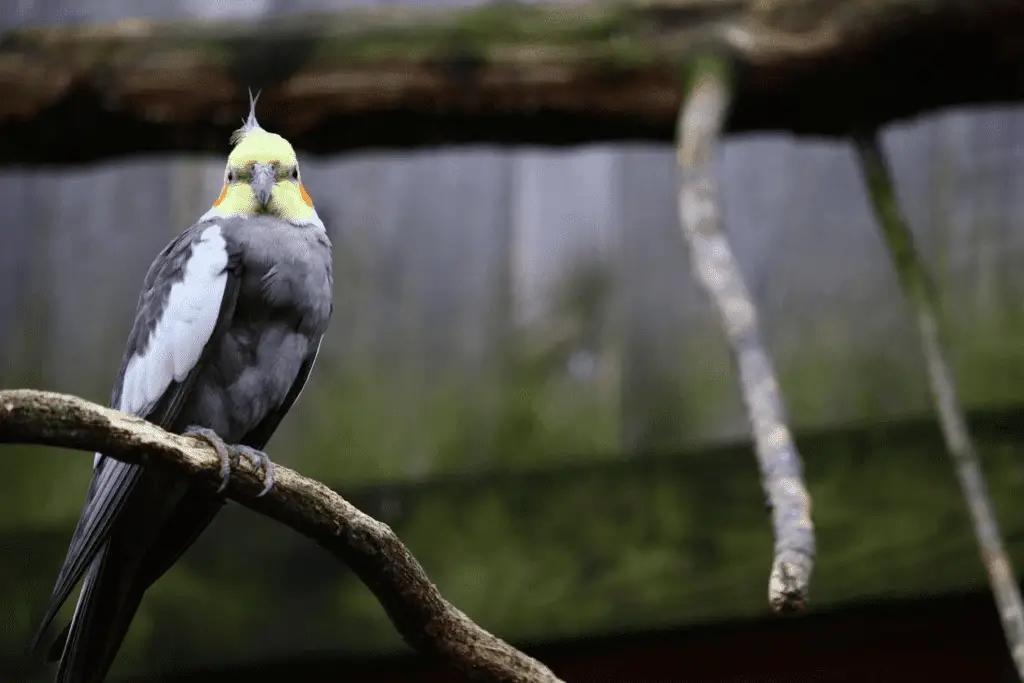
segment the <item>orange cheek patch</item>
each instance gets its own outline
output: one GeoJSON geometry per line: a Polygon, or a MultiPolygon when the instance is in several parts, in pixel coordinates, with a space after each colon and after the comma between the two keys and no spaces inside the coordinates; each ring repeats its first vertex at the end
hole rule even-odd
{"type": "Polygon", "coordinates": [[[213,205],[217,206],[223,202],[226,197],[228,193],[228,186],[225,184],[219,196],[216,200],[213,205]]]}
{"type": "Polygon", "coordinates": [[[303,200],[308,206],[313,207],[313,202],[310,196],[307,192],[302,184],[299,184],[300,195],[303,200]]]}

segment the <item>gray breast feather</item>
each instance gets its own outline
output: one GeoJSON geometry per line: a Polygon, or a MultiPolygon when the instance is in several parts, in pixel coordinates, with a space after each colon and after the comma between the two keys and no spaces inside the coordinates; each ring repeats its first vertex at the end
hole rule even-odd
{"type": "Polygon", "coordinates": [[[117,408],[123,411],[144,416],[151,410],[173,381],[182,381],[198,362],[216,326],[226,286],[228,255],[220,226],[214,225],[205,229],[191,245],[191,251],[180,280],[171,285],[164,305],[144,344],[128,359],[122,380],[117,408]]]}

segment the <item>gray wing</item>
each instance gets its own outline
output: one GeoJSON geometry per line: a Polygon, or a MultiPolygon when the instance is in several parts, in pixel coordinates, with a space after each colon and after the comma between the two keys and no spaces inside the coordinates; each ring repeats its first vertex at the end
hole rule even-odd
{"type": "Polygon", "coordinates": [[[261,451],[273,435],[283,418],[289,411],[301,393],[307,382],[313,366],[318,355],[322,341],[322,336],[316,340],[316,346],[307,356],[301,366],[295,380],[281,405],[276,410],[272,411],[252,430],[242,439],[241,443],[261,451]]]}
{"type": "MultiPolygon", "coordinates": [[[[189,490],[175,510],[174,517],[165,524],[154,547],[175,551],[148,555],[141,571],[143,584],[148,585],[166,572],[195,541],[212,520],[225,501],[221,499],[210,500],[209,495],[200,490],[189,490]]],[[[284,400],[276,410],[272,411],[252,430],[238,442],[261,451],[273,435],[282,420],[298,398],[307,381],[320,348],[321,336],[314,350],[308,354],[301,366],[284,400]]]]}
{"type": "MultiPolygon", "coordinates": [[[[160,253],[148,271],[122,365],[116,380],[111,406],[140,416],[167,429],[178,415],[214,338],[219,338],[232,316],[238,293],[237,257],[230,253],[217,225],[200,224],[185,231],[160,253]]],[[[94,472],[80,518],[72,538],[64,564],[57,579],[51,600],[32,645],[35,651],[52,620],[102,548],[143,471],[143,466],[127,464],[97,453],[94,463],[94,472]]]]}

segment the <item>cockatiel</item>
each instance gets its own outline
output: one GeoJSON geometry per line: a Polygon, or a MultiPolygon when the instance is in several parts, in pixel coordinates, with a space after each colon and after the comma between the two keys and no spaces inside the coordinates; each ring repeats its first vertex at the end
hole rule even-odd
{"type": "MultiPolygon", "coordinates": [[[[210,210],[163,249],[146,275],[124,358],[113,389],[112,407],[138,415],[170,431],[196,436],[212,444],[222,459],[222,490],[230,474],[230,448],[262,468],[266,492],[273,484],[272,465],[262,450],[298,397],[311,371],[332,311],[332,245],[304,186],[295,151],[285,138],[262,129],[255,118],[256,97],[250,97],[250,116],[233,136],[221,192],[210,210]]],[[[49,651],[49,662],[59,658],[56,683],[100,683],[105,677],[147,588],[168,570],[205,529],[227,499],[161,468],[123,463],[98,453],[86,501],[34,645],[34,649],[78,581],[85,577],[73,618],[49,651]]]]}

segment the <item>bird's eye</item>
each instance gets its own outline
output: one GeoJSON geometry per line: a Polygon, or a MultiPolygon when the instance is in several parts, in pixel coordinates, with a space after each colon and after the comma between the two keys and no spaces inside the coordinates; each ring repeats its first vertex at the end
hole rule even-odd
{"type": "Polygon", "coordinates": [[[235,170],[229,170],[227,173],[227,182],[230,183],[234,182],[236,179],[236,175],[234,171],[235,170]]]}
{"type": "Polygon", "coordinates": [[[291,178],[294,180],[298,180],[299,176],[298,168],[294,167],[291,172],[291,178]]]}

